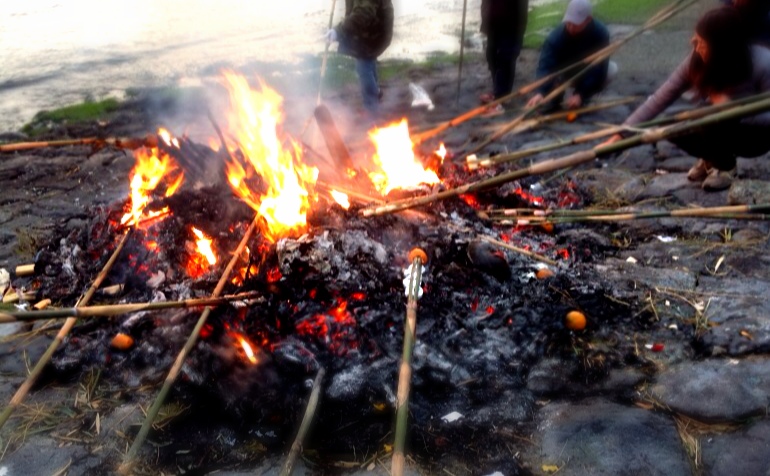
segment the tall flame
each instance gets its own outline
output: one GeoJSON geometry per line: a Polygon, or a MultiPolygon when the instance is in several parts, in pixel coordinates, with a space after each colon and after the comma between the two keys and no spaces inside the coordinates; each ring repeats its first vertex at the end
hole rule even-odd
{"type": "Polygon", "coordinates": [[[204,235],[201,231],[194,227],[192,227],[192,231],[196,238],[196,243],[198,252],[205,258],[209,265],[213,265],[216,264],[217,260],[216,256],[213,251],[212,246],[212,242],[213,240],[204,235]]]}
{"type": "Polygon", "coordinates": [[[145,215],[144,211],[151,199],[151,195],[164,180],[164,178],[176,174],[173,179],[167,179],[167,184],[164,196],[168,197],[174,194],[181,184],[184,177],[182,172],[176,173],[177,167],[170,156],[156,148],[141,148],[134,152],[136,164],[131,173],[130,187],[131,191],[130,195],[131,211],[124,214],[121,220],[121,225],[135,225],[144,220],[168,213],[168,207],[145,215]]]}
{"type": "Polygon", "coordinates": [[[392,124],[384,128],[379,128],[369,133],[370,138],[375,145],[377,150],[373,158],[374,164],[382,170],[371,172],[369,175],[377,190],[385,194],[396,188],[411,188],[423,183],[430,184],[440,183],[439,179],[435,172],[425,169],[421,163],[417,160],[413,151],[413,143],[409,135],[407,119],[403,119],[399,122],[392,124]]]}
{"type": "Polygon", "coordinates": [[[234,153],[235,161],[227,163],[227,174],[229,182],[235,193],[263,217],[267,225],[266,236],[272,240],[290,233],[302,231],[306,226],[306,214],[309,209],[309,193],[307,188],[315,183],[319,170],[301,164],[301,148],[292,139],[285,148],[278,131],[283,118],[281,110],[282,97],[262,82],[258,90],[252,90],[244,77],[226,71],[225,77],[230,95],[231,109],[229,120],[230,133],[237,139],[239,152],[234,153]],[[265,193],[258,193],[249,186],[259,176],[263,182],[265,193]]]}
{"type": "Polygon", "coordinates": [[[258,360],[254,351],[251,345],[247,339],[242,335],[235,333],[234,334],[240,345],[247,359],[253,364],[257,364],[258,360]]]}

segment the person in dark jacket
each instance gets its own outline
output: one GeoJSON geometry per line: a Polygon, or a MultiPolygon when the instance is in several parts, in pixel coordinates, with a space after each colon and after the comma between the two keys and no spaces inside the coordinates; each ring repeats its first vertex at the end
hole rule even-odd
{"type": "Polygon", "coordinates": [[[486,58],[491,75],[493,86],[493,93],[490,98],[486,95],[482,96],[482,102],[489,102],[494,99],[498,99],[511,93],[515,76],[516,62],[521,50],[527,22],[528,8],[528,0],[481,0],[481,32],[487,35],[486,58]]]}
{"type": "Polygon", "coordinates": [[[722,0],[723,4],[734,7],[742,17],[747,28],[748,34],[751,40],[766,45],[770,45],[770,1],[766,0],[722,0]]]}
{"type": "MultiPolygon", "coordinates": [[[[592,7],[589,0],[571,0],[567,7],[562,24],[553,30],[548,36],[541,50],[537,73],[538,78],[546,77],[587,57],[609,44],[609,32],[603,24],[592,17],[592,7]]],[[[570,109],[579,107],[587,103],[591,97],[603,89],[607,81],[609,61],[608,59],[594,67],[574,83],[574,91],[567,97],[565,105],[570,109]]],[[[563,78],[555,78],[538,87],[538,93],[529,100],[527,107],[533,107],[542,102],[543,98],[553,90],[563,78]]],[[[562,98],[555,98],[552,107],[557,107],[562,98]]]]}
{"type": "Polygon", "coordinates": [[[339,41],[339,53],[351,56],[356,59],[356,70],[360,82],[364,107],[369,114],[371,119],[377,119],[379,112],[379,101],[380,91],[377,70],[377,59],[387,48],[390,44],[393,36],[394,12],[391,0],[346,0],[345,18],[334,28],[328,31],[326,37],[328,42],[339,41]]]}
{"type": "MultiPolygon", "coordinates": [[[[723,7],[706,13],[697,23],[693,40],[693,50],[662,85],[625,121],[625,125],[633,126],[652,119],[661,113],[687,91],[692,89],[703,99],[713,104],[717,104],[770,91],[770,50],[753,43],[740,15],[733,8],[723,7]]],[[[702,182],[702,188],[707,191],[723,190],[730,187],[737,171],[736,157],[757,157],[770,151],[770,111],[739,120],[720,123],[675,139],[671,142],[689,154],[700,158],[689,171],[687,176],[690,181],[702,182]]],[[[604,146],[621,139],[623,135],[615,135],[599,147],[604,146]]]]}

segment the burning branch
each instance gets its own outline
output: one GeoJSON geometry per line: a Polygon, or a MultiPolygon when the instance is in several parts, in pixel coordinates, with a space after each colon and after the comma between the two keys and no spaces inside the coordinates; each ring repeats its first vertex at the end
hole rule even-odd
{"type": "Polygon", "coordinates": [[[422,293],[421,284],[423,268],[423,264],[427,262],[427,255],[421,248],[415,248],[410,251],[408,257],[411,264],[408,269],[409,273],[407,284],[407,307],[404,334],[404,341],[402,359],[400,366],[396,410],[396,428],[391,470],[392,476],[403,476],[405,461],[404,450],[407,430],[409,397],[411,386],[411,362],[415,341],[417,310],[417,302],[422,293]]]}
{"type": "MultiPolygon", "coordinates": [[[[154,422],[171,388],[182,369],[185,360],[197,342],[199,335],[211,312],[212,307],[206,307],[200,316],[194,328],[176,359],[166,378],[162,387],[155,400],[147,413],[146,419],[136,436],[132,445],[124,458],[119,470],[120,474],[130,474],[136,462],[136,457],[154,422]]],[[[225,286],[229,281],[229,277],[236,263],[258,225],[258,219],[255,217],[235,250],[231,259],[220,278],[212,294],[213,299],[219,297],[225,286]]]]}
{"type": "MultiPolygon", "coordinates": [[[[8,405],[0,415],[0,428],[2,428],[11,415],[22,402],[41,374],[46,365],[49,363],[54,353],[64,339],[72,329],[77,321],[77,317],[69,317],[64,324],[21,386],[14,395],[8,405]]],[[[131,233],[130,228],[123,236],[109,259],[103,268],[85,294],[75,306],[77,308],[86,306],[90,301],[106,278],[124,247],[131,233]]]]}
{"type": "Polygon", "coordinates": [[[366,217],[391,213],[416,207],[464,194],[495,187],[503,184],[535,175],[543,174],[589,162],[598,158],[608,156],[635,147],[685,135],[701,128],[730,120],[748,117],[770,110],[770,97],[695,120],[645,132],[602,147],[581,151],[559,158],[533,164],[526,168],[512,171],[488,179],[470,183],[456,188],[443,191],[436,194],[392,202],[375,208],[361,210],[362,215],[366,217]]]}
{"type": "Polygon", "coordinates": [[[94,149],[98,150],[107,146],[111,146],[120,149],[125,149],[134,150],[143,147],[157,147],[157,137],[153,135],[149,135],[144,138],[89,138],[28,142],[24,142],[0,145],[0,153],[9,152],[15,152],[40,148],[69,146],[76,145],[91,145],[94,149]]]}
{"type": "Polygon", "coordinates": [[[317,408],[320,396],[320,389],[325,373],[325,368],[320,368],[314,380],[312,389],[303,418],[302,422],[280,474],[282,476],[290,476],[293,472],[294,466],[297,458],[302,450],[303,442],[308,432],[317,408]]]}

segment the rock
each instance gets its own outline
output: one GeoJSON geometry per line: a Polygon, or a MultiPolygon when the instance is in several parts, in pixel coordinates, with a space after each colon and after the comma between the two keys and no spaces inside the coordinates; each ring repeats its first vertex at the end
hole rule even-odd
{"type": "Polygon", "coordinates": [[[595,266],[598,272],[604,275],[609,280],[619,284],[614,291],[620,292],[622,288],[622,283],[627,282],[630,290],[636,293],[639,283],[651,288],[667,288],[685,290],[695,290],[696,282],[696,277],[694,273],[686,270],[646,267],[639,263],[633,264],[617,260],[607,260],[605,264],[595,266]]]}
{"type": "Polygon", "coordinates": [[[103,462],[95,456],[89,455],[86,449],[81,446],[63,446],[50,437],[36,436],[29,439],[17,451],[6,453],[0,473],[10,475],[25,475],[62,474],[66,472],[70,474],[89,474],[103,462]],[[2,471],[3,467],[7,469],[7,473],[2,471]],[[69,471],[64,471],[67,467],[69,471]]]}
{"type": "Polygon", "coordinates": [[[675,425],[670,419],[658,414],[638,408],[619,405],[602,399],[593,399],[578,403],[560,403],[549,405],[542,410],[536,438],[536,450],[524,457],[532,468],[539,468],[534,474],[540,474],[541,465],[554,465],[560,467],[559,474],[564,476],[577,475],[665,475],[670,476],[691,474],[688,458],[681,444],[675,425]]]}
{"type": "Polygon", "coordinates": [[[4,132],[0,134],[0,142],[19,142],[26,141],[30,138],[26,134],[19,132],[4,132]]]}
{"type": "Polygon", "coordinates": [[[654,175],[647,184],[645,188],[637,198],[637,200],[642,200],[652,198],[658,198],[672,196],[677,192],[683,189],[690,188],[699,188],[698,184],[688,181],[686,175],[681,173],[665,173],[667,174],[654,175]]]}
{"type": "Polygon", "coordinates": [[[714,355],[720,355],[724,353],[731,356],[764,353],[770,352],[770,317],[766,314],[749,317],[734,319],[727,322],[720,326],[710,328],[701,340],[707,354],[714,355]]]}
{"type": "Polygon", "coordinates": [[[470,261],[477,269],[494,277],[500,281],[508,281],[511,277],[511,272],[510,267],[504,253],[498,248],[484,241],[476,240],[469,243],[467,250],[468,257],[470,261]]]}
{"type": "Polygon", "coordinates": [[[739,180],[734,182],[728,193],[728,203],[731,205],[768,203],[770,200],[770,185],[767,181],[751,180],[739,180]]]}
{"type": "Polygon", "coordinates": [[[713,422],[732,422],[765,413],[769,402],[770,388],[770,360],[740,360],[714,359],[701,362],[688,362],[677,365],[659,375],[655,384],[651,388],[652,395],[673,411],[686,415],[700,421],[713,422]]]}
{"type": "Polygon", "coordinates": [[[770,420],[765,420],[735,433],[717,435],[701,439],[702,459],[706,475],[714,476],[761,475],[770,475],[770,420]]]}
{"type": "Polygon", "coordinates": [[[577,370],[577,366],[575,362],[569,361],[564,361],[560,359],[552,358],[548,359],[544,359],[536,364],[530,371],[527,383],[527,389],[537,395],[543,396],[561,394],[568,391],[572,386],[571,377],[577,370]]]}
{"type": "Polygon", "coordinates": [[[745,228],[732,233],[732,241],[738,243],[747,243],[763,241],[768,239],[768,234],[754,228],[745,228]]]}

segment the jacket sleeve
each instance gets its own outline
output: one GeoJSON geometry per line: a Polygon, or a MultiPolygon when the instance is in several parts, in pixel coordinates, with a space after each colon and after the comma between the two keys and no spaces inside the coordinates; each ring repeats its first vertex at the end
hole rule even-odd
{"type": "MultiPolygon", "coordinates": [[[[591,68],[580,78],[575,82],[575,90],[585,102],[598,92],[602,90],[606,82],[609,63],[609,57],[595,66],[591,68]]],[[[590,53],[592,54],[608,46],[610,42],[609,34],[606,29],[602,29],[598,34],[598,40],[595,49],[590,53]]]]}
{"type": "Polygon", "coordinates": [[[689,70],[690,56],[688,56],[674,71],[669,77],[663,85],[628,117],[624,123],[626,125],[635,125],[653,119],[661,113],[672,104],[686,91],[692,86],[689,76],[689,70]]]}
{"type": "Polygon", "coordinates": [[[355,2],[351,12],[340,22],[336,28],[339,35],[343,38],[363,35],[377,23],[378,6],[376,1],[372,0],[360,0],[355,2]]]}
{"type": "MultiPolygon", "coordinates": [[[[558,48],[563,35],[560,34],[560,30],[554,30],[547,37],[541,49],[536,75],[539,80],[557,71],[558,59],[558,48]]],[[[554,88],[555,80],[550,80],[538,87],[538,92],[545,96],[554,88]]]]}

